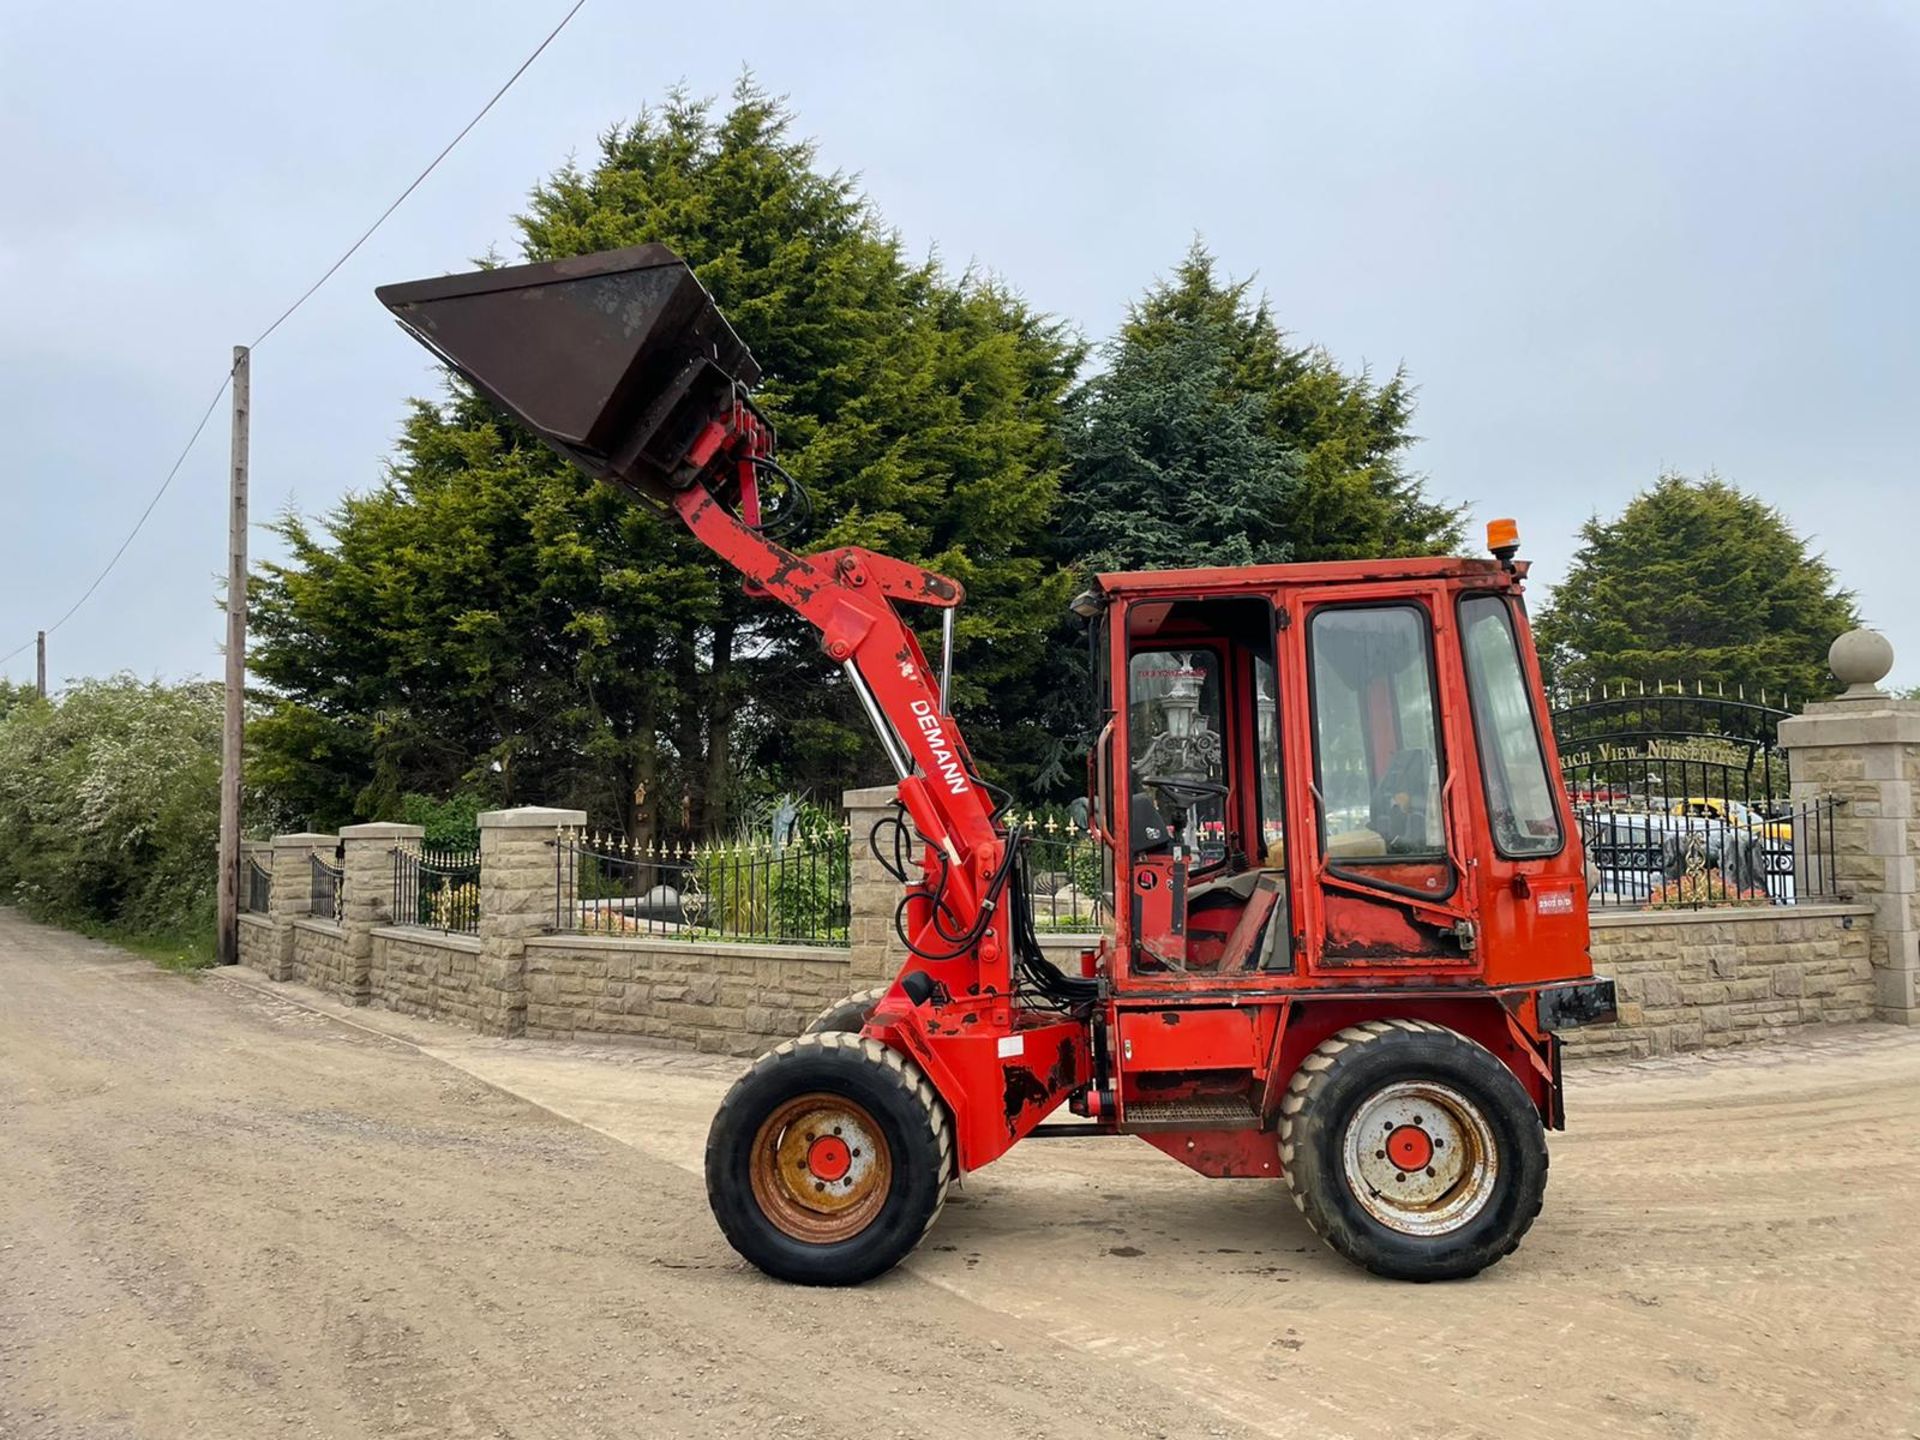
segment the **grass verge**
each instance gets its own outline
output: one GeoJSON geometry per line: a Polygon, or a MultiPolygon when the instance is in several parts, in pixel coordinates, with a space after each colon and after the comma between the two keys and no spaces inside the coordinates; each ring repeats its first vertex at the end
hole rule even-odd
{"type": "Polygon", "coordinates": [[[92,938],[103,940],[149,959],[161,968],[176,972],[192,972],[212,967],[216,958],[213,927],[169,934],[154,934],[134,932],[117,926],[94,924],[71,926],[92,938]]]}

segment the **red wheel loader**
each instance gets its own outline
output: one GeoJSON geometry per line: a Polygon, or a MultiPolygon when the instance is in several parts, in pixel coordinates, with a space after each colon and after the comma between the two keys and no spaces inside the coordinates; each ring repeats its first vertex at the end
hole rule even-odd
{"type": "Polygon", "coordinates": [[[575,463],[678,519],[759,594],[804,616],[866,712],[899,785],[896,814],[863,838],[902,884],[894,923],[906,962],[885,990],[852,998],[755,1062],[722,1102],[705,1152],[709,1201],[732,1246],[767,1274],[803,1284],[857,1284],[898,1264],[937,1219],[948,1185],[1029,1138],[1133,1134],[1204,1175],[1283,1181],[1314,1231],[1350,1260],[1384,1276],[1428,1281],[1472,1275],[1513,1250],[1541,1208],[1548,1162],[1544,1130],[1563,1126],[1560,1029],[1613,1017],[1613,983],[1592,976],[1580,836],[1558,777],[1511,523],[1495,522],[1489,558],[1385,560],[1101,575],[1073,607],[1089,624],[1102,724],[1089,758],[1088,827],[1102,848],[1112,927],[1072,974],[1050,962],[1034,933],[1024,835],[975,766],[946,700],[959,584],[910,563],[851,547],[796,554],[777,539],[804,497],[777,461],[773,428],[751,400],[759,369],[685,263],[653,245],[385,287],[378,295],[416,337],[534,434],[575,463]],[[903,613],[937,611],[942,639],[934,664],[903,613]]]}

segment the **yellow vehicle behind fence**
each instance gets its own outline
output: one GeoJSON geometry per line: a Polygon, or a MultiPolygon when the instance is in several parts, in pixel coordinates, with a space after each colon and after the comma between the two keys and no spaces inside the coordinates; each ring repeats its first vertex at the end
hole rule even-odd
{"type": "Polygon", "coordinates": [[[1737,800],[1715,797],[1689,797],[1673,803],[1669,813],[1679,816],[1717,821],[1769,842],[1790,844],[1794,835],[1791,822],[1765,819],[1737,800]]]}

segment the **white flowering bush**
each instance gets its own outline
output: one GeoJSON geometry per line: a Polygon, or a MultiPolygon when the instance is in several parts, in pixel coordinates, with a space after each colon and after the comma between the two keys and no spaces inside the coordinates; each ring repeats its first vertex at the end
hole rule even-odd
{"type": "Polygon", "coordinates": [[[222,700],[220,686],[199,681],[170,686],[122,675],[79,683],[52,702],[16,702],[0,716],[0,898],[48,920],[119,928],[136,934],[179,935],[209,926],[215,897],[222,700]]]}

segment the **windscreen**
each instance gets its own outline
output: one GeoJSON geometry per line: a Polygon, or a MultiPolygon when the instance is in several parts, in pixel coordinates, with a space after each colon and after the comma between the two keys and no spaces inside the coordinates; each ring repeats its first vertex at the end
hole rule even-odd
{"type": "Polygon", "coordinates": [[[1518,640],[1507,601],[1497,596],[1479,596],[1464,600],[1460,609],[1462,638],[1473,716],[1484,775],[1491,831],[1497,851],[1512,859],[1556,854],[1562,843],[1561,825],[1531,697],[1518,650],[1518,640]]]}

